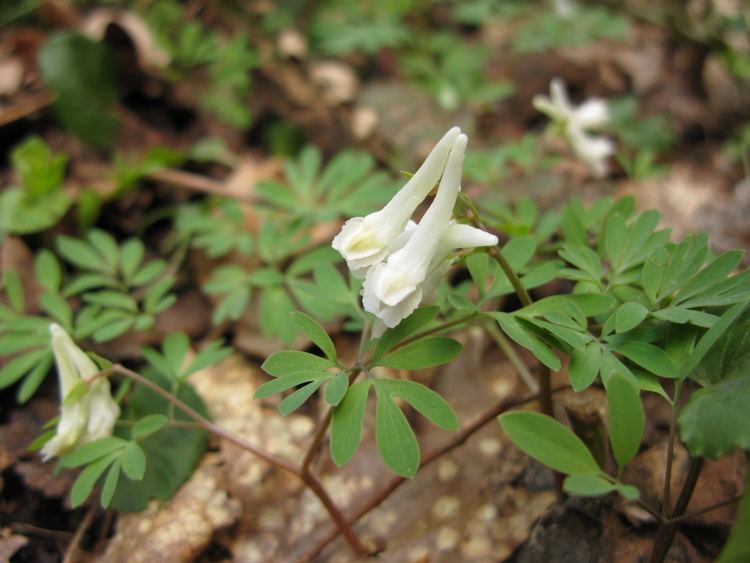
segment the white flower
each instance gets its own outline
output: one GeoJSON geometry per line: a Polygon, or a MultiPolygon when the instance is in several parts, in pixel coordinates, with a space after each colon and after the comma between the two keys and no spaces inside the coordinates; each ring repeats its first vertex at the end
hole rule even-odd
{"type": "Polygon", "coordinates": [[[432,189],[442,175],[450,149],[461,130],[457,126],[448,131],[433,149],[419,169],[383,209],[363,217],[357,217],[347,220],[338,234],[333,240],[332,247],[342,254],[355,277],[364,277],[368,269],[385,259],[389,255],[391,243],[404,231],[411,216],[417,207],[432,189]]]}
{"type": "Polygon", "coordinates": [[[363,287],[363,306],[379,319],[373,329],[373,336],[377,337],[388,327],[394,327],[407,317],[430,295],[450,264],[444,260],[452,249],[463,247],[474,247],[498,243],[495,236],[469,226],[456,224],[451,217],[460,186],[462,166],[467,140],[463,133],[454,140],[435,199],[416,228],[404,232],[398,242],[404,246],[392,250],[386,261],[373,266],[368,272],[363,287]]]}
{"type": "Polygon", "coordinates": [[[550,97],[538,95],[533,98],[534,107],[562,126],[564,132],[576,156],[588,165],[594,174],[598,176],[605,176],[607,169],[606,161],[615,151],[614,143],[605,137],[593,135],[589,131],[601,128],[607,123],[609,116],[608,108],[605,100],[598,98],[590,98],[578,107],[573,106],[569,99],[563,82],[559,79],[553,79],[550,88],[550,97]]]}
{"type": "Polygon", "coordinates": [[[109,382],[105,377],[93,378],[100,371],[94,362],[83,352],[60,326],[52,323],[50,330],[52,337],[52,346],[57,367],[60,386],[61,413],[54,437],[43,446],[41,453],[45,460],[62,455],[80,445],[111,435],[115,422],[119,416],[120,410],[116,402],[112,399],[109,382]],[[69,395],[80,384],[88,386],[83,393],[78,390],[73,396],[69,395]]]}

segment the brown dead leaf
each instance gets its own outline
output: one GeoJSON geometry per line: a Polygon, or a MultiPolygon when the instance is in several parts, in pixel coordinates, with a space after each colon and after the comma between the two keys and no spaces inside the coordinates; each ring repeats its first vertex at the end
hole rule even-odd
{"type": "Polygon", "coordinates": [[[191,477],[170,501],[162,504],[155,501],[143,512],[121,515],[117,525],[117,529],[105,552],[97,560],[103,563],[173,563],[193,561],[200,552],[207,546],[216,530],[231,525],[239,515],[240,508],[239,503],[227,495],[227,475],[220,456],[216,454],[206,455],[191,477]]]}
{"type": "Polygon", "coordinates": [[[24,290],[24,294],[26,302],[26,312],[32,313],[38,310],[37,300],[40,289],[34,270],[34,258],[30,250],[21,237],[7,236],[0,244],[0,277],[9,269],[15,270],[20,276],[24,290]]]}
{"type": "Polygon", "coordinates": [[[16,93],[20,88],[22,84],[24,71],[22,61],[17,57],[9,57],[0,60],[0,96],[7,96],[16,93]]]}
{"type": "Polygon", "coordinates": [[[9,528],[3,528],[0,532],[0,563],[8,563],[16,552],[27,544],[29,539],[24,536],[14,534],[9,528]]]}
{"type": "Polygon", "coordinates": [[[321,61],[313,63],[310,67],[310,75],[313,81],[319,88],[322,99],[329,105],[334,106],[352,101],[356,97],[359,87],[359,82],[353,69],[349,66],[337,61],[321,61]]]}

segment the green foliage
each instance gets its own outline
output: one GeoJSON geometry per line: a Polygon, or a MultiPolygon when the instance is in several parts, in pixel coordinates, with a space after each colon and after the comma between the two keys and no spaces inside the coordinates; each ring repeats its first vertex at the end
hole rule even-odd
{"type": "Polygon", "coordinates": [[[692,394],[679,416],[680,436],[692,454],[715,458],[729,453],[736,448],[750,450],[750,425],[747,415],[747,400],[750,395],[750,357],[748,343],[750,336],[750,315],[745,304],[740,304],[727,311],[702,340],[709,339],[709,343],[703,346],[700,340],[685,364],[696,366],[691,376],[705,387],[692,394]],[[695,359],[696,352],[703,357],[695,359]]]}
{"type": "Polygon", "coordinates": [[[14,171],[19,181],[20,187],[11,187],[0,192],[0,238],[4,233],[27,234],[44,230],[56,224],[69,208],[71,201],[67,194],[63,191],[62,186],[68,159],[66,155],[54,154],[47,144],[39,137],[33,136],[28,138],[14,148],[11,153],[11,159],[14,171]]]}
{"type": "Polygon", "coordinates": [[[161,352],[149,347],[143,348],[143,356],[152,368],[171,379],[178,381],[184,381],[192,374],[224,359],[231,353],[231,348],[224,347],[222,340],[214,341],[203,346],[199,352],[188,362],[187,358],[190,351],[190,343],[187,335],[180,332],[172,332],[164,340],[161,352]]]}
{"type": "Polygon", "coordinates": [[[747,534],[747,530],[750,529],[750,472],[748,472],[746,479],[743,496],[740,502],[735,522],[729,537],[716,563],[741,563],[750,559],[750,535],[747,534]]]}
{"type": "Polygon", "coordinates": [[[560,15],[552,10],[540,10],[524,22],[518,30],[513,39],[513,48],[519,52],[536,52],[566,46],[581,45],[597,39],[625,40],[630,32],[630,25],[627,19],[601,6],[580,6],[575,8],[572,14],[566,16],[560,15]]]}
{"type": "Polygon", "coordinates": [[[557,471],[567,475],[564,484],[564,490],[570,494],[581,496],[600,496],[615,491],[628,499],[638,498],[639,494],[635,487],[621,483],[608,475],[601,469],[584,443],[569,429],[551,417],[539,413],[518,411],[504,414],[498,418],[501,427],[514,444],[526,454],[557,471]]]}
{"type": "Polygon", "coordinates": [[[145,247],[139,239],[131,238],[120,244],[109,234],[97,229],[92,229],[84,240],[62,235],[57,238],[57,248],[62,257],[77,269],[76,273],[62,289],[62,296],[71,297],[80,295],[85,305],[78,314],[75,325],[77,337],[90,337],[99,342],[111,340],[130,330],[143,331],[153,326],[155,316],[172,306],[176,300],[176,296],[170,292],[175,280],[173,275],[169,273],[166,262],[160,259],[145,260],[145,247]]]}
{"type": "MultiPolygon", "coordinates": [[[[151,499],[168,500],[190,476],[206,448],[208,437],[204,430],[172,426],[167,423],[172,419],[181,422],[188,422],[193,420],[177,409],[172,412],[167,401],[145,387],[138,385],[128,397],[127,405],[121,417],[124,426],[132,421],[132,426],[124,434],[129,435],[131,444],[137,444],[138,448],[130,446],[131,450],[122,461],[123,475],[118,475],[116,486],[113,490],[111,506],[117,510],[130,512],[144,510],[151,499]]],[[[189,383],[169,379],[157,373],[152,373],[147,370],[143,374],[164,389],[170,389],[181,400],[204,416],[208,416],[206,409],[197,393],[189,383]]]]}
{"type": "Polygon", "coordinates": [[[249,255],[254,247],[254,237],[247,231],[246,218],[242,208],[238,202],[230,200],[220,200],[212,203],[187,205],[178,209],[175,225],[176,230],[183,236],[189,238],[192,246],[204,250],[210,258],[219,258],[232,252],[236,252],[242,255],[249,255]]]}
{"type": "Polygon", "coordinates": [[[407,51],[400,57],[399,64],[408,78],[428,91],[442,108],[448,111],[453,111],[466,104],[485,106],[495,103],[512,94],[514,90],[512,83],[502,81],[492,82],[487,80],[485,68],[490,52],[481,45],[466,43],[459,37],[450,33],[431,33],[422,39],[417,49],[407,51]]]}
{"type": "Polygon", "coordinates": [[[397,11],[392,9],[392,3],[372,1],[354,2],[337,1],[326,2],[315,14],[309,28],[309,36],[313,47],[323,53],[331,55],[342,55],[355,52],[374,54],[384,48],[395,48],[407,44],[410,39],[409,31],[402,19],[402,15],[397,11]]]}
{"type": "Polygon", "coordinates": [[[42,48],[39,55],[39,64],[44,82],[56,95],[54,106],[57,114],[64,126],[89,143],[96,146],[105,146],[111,143],[119,123],[111,111],[112,106],[118,97],[117,87],[114,75],[114,65],[113,56],[105,44],[93,41],[78,33],[65,31],[53,35],[42,48]]]}
{"type": "Polygon", "coordinates": [[[430,337],[403,346],[387,353],[376,362],[381,365],[395,369],[413,370],[425,368],[448,363],[460,355],[463,346],[454,340],[444,337],[430,337]]]}
{"type": "Polygon", "coordinates": [[[376,171],[373,157],[367,153],[350,150],[339,153],[323,168],[320,150],[314,146],[306,146],[295,160],[287,160],[284,165],[286,183],[268,181],[259,183],[255,190],[268,208],[291,220],[303,220],[308,226],[334,220],[338,218],[364,215],[378,208],[393,196],[396,187],[390,177],[384,173],[376,171]]]}

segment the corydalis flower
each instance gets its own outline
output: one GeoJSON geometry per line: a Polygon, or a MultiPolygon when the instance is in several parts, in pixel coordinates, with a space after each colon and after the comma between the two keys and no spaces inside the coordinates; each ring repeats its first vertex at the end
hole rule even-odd
{"type": "Polygon", "coordinates": [[[454,248],[483,246],[497,243],[497,237],[465,225],[455,224],[451,218],[460,185],[462,166],[467,140],[466,135],[459,135],[453,143],[435,199],[416,228],[405,232],[402,237],[407,238],[402,247],[392,252],[385,261],[374,266],[368,271],[363,287],[363,307],[378,318],[378,322],[373,328],[373,336],[378,336],[388,327],[394,327],[414,311],[435,286],[445,270],[444,265],[447,254],[454,248]]]}
{"type": "Polygon", "coordinates": [[[44,460],[62,455],[78,446],[110,435],[120,412],[119,406],[111,397],[109,381],[105,377],[93,378],[100,371],[91,359],[83,352],[60,326],[52,323],[50,330],[52,337],[52,347],[57,367],[60,386],[61,412],[54,437],[45,444],[41,451],[44,460]],[[70,393],[81,384],[88,386],[83,392],[70,393]]]}
{"type": "Polygon", "coordinates": [[[448,131],[432,150],[422,165],[412,177],[382,210],[370,214],[364,217],[357,217],[347,220],[338,235],[333,239],[332,245],[345,259],[349,268],[356,277],[363,277],[369,268],[384,260],[390,251],[391,244],[405,229],[412,214],[438,181],[443,173],[451,146],[460,133],[460,128],[454,127],[448,131]]]}
{"type": "Polygon", "coordinates": [[[596,176],[604,176],[607,170],[606,159],[614,153],[614,143],[605,137],[593,135],[589,132],[603,127],[608,122],[609,114],[606,102],[599,98],[590,98],[577,107],[570,102],[563,82],[559,79],[555,79],[551,82],[550,91],[550,96],[538,95],[533,98],[533,104],[536,109],[546,115],[561,126],[576,156],[586,163],[596,176]]]}

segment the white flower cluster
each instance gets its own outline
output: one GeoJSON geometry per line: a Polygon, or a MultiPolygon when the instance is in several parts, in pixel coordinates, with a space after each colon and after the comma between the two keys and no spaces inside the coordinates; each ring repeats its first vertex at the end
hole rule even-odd
{"type": "Polygon", "coordinates": [[[109,381],[103,377],[92,379],[100,371],[92,360],[78,347],[65,330],[56,324],[51,324],[50,329],[52,337],[52,346],[57,367],[60,386],[61,412],[54,437],[43,446],[41,453],[45,460],[62,455],[79,446],[110,435],[121,410],[111,396],[109,381]],[[88,385],[83,393],[70,393],[80,384],[88,385]]]}
{"type": "Polygon", "coordinates": [[[345,258],[350,269],[355,277],[364,278],[363,293],[363,307],[378,318],[373,328],[373,336],[378,337],[388,328],[395,327],[421,304],[432,299],[438,283],[452,263],[449,256],[453,250],[495,245],[498,241],[496,236],[470,226],[457,223],[451,218],[460,187],[463,160],[468,138],[455,126],[443,136],[414,175],[383,209],[365,216],[349,219],[331,244],[345,258]],[[410,218],[439,180],[437,195],[419,223],[415,224],[410,218]]]}
{"type": "Polygon", "coordinates": [[[553,79],[550,88],[550,97],[538,95],[533,98],[533,104],[536,109],[546,115],[561,126],[575,155],[586,163],[594,174],[599,177],[605,176],[607,171],[607,160],[615,151],[615,146],[613,142],[605,137],[594,135],[590,131],[599,129],[605,125],[609,118],[609,111],[605,100],[598,98],[590,98],[578,107],[573,106],[569,99],[564,83],[559,79],[553,79]]]}

